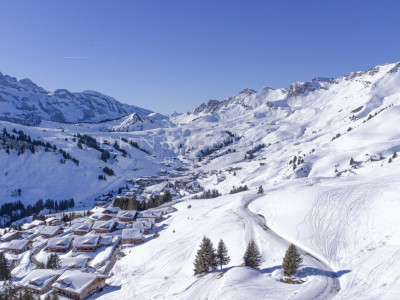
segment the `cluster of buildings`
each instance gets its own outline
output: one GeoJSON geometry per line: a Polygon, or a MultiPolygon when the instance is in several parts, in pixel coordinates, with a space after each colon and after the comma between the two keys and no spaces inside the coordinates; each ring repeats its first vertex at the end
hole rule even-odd
{"type": "Polygon", "coordinates": [[[10,269],[14,269],[18,264],[18,260],[30,249],[30,259],[32,263],[39,264],[35,257],[41,253],[45,253],[44,258],[53,253],[59,254],[60,260],[60,268],[55,270],[51,269],[43,269],[43,266],[38,266],[27,274],[16,286],[26,288],[38,295],[42,295],[52,291],[64,296],[75,299],[84,299],[96,292],[101,291],[106,285],[106,279],[109,278],[107,269],[112,270],[106,263],[111,264],[111,257],[119,252],[119,248],[142,243],[146,234],[151,234],[155,224],[161,221],[165,213],[173,212],[173,208],[168,208],[138,212],[133,210],[129,211],[123,210],[117,207],[102,207],[96,206],[91,211],[90,217],[80,217],[65,224],[58,216],[48,218],[44,221],[36,220],[22,225],[20,231],[11,229],[0,237],[0,251],[4,252],[9,262],[10,269]],[[107,258],[97,266],[89,263],[99,253],[108,247],[114,247],[107,258]]]}

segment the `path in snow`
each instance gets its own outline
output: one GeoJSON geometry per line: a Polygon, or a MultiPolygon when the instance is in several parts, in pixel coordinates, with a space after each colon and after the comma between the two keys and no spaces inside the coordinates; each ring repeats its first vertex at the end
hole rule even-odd
{"type": "MultiPolygon", "coordinates": [[[[254,232],[260,233],[261,230],[263,237],[273,241],[278,244],[282,245],[287,249],[291,243],[270,229],[266,224],[264,216],[252,212],[248,207],[250,203],[260,197],[260,195],[245,197],[238,208],[237,213],[243,220],[245,224],[247,236],[253,239],[254,232]]],[[[340,283],[334,271],[326,264],[296,245],[296,246],[303,258],[305,263],[307,263],[307,270],[312,270],[314,269],[319,271],[319,273],[323,275],[319,277],[324,279],[325,282],[322,286],[319,280],[318,283],[318,288],[313,289],[316,293],[312,299],[330,299],[337,295],[340,289],[340,283]]],[[[306,284],[305,289],[302,289],[293,296],[293,299],[310,299],[310,286],[306,284]]]]}

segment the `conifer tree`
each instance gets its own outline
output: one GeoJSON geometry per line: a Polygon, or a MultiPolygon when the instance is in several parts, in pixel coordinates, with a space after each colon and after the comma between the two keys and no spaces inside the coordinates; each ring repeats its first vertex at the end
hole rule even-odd
{"type": "Polygon", "coordinates": [[[256,268],[260,266],[261,259],[261,255],[254,241],[253,240],[249,240],[251,241],[249,242],[245,253],[243,259],[244,257],[244,260],[245,266],[249,266],[253,268],[256,268]]]}
{"type": "Polygon", "coordinates": [[[60,264],[60,260],[59,256],[55,253],[50,255],[46,264],[46,268],[49,269],[60,269],[61,265],[60,264]]]}
{"type": "Polygon", "coordinates": [[[228,251],[225,244],[223,240],[221,239],[218,244],[217,248],[217,252],[216,256],[217,264],[220,266],[221,270],[223,265],[227,265],[230,261],[230,257],[228,255],[228,251]]]}
{"type": "Polygon", "coordinates": [[[207,273],[213,270],[216,270],[217,266],[216,255],[215,250],[212,243],[210,239],[206,237],[203,237],[202,244],[201,242],[200,248],[197,253],[194,263],[194,275],[196,275],[202,273],[207,273]]]}
{"type": "Polygon", "coordinates": [[[283,260],[283,265],[284,275],[287,276],[292,276],[297,273],[298,266],[303,260],[297,250],[293,243],[291,244],[286,252],[285,256],[283,260]]]}
{"type": "Polygon", "coordinates": [[[258,189],[258,193],[261,194],[264,192],[263,187],[260,185],[258,189]]]}
{"type": "Polygon", "coordinates": [[[9,271],[7,260],[3,252],[0,252],[0,280],[3,281],[8,280],[11,278],[10,273],[10,269],[9,271]]]}

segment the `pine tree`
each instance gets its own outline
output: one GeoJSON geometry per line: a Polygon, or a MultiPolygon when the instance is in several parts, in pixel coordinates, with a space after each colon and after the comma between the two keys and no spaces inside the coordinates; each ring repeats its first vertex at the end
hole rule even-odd
{"type": "Polygon", "coordinates": [[[291,244],[286,252],[283,262],[284,275],[287,276],[292,276],[297,273],[298,266],[303,260],[297,250],[293,243],[291,244]]]}
{"type": "Polygon", "coordinates": [[[194,275],[196,275],[202,273],[207,273],[213,270],[217,270],[217,265],[215,249],[214,250],[213,245],[210,239],[206,237],[203,237],[202,244],[201,242],[200,248],[197,253],[194,263],[194,275]]]}
{"type": "Polygon", "coordinates": [[[252,239],[248,244],[246,251],[243,258],[244,258],[245,267],[246,266],[251,266],[249,267],[255,268],[259,267],[261,262],[261,255],[254,241],[252,239]]]}
{"type": "Polygon", "coordinates": [[[46,268],[49,269],[60,269],[61,265],[60,264],[60,259],[58,255],[58,254],[55,253],[50,255],[46,264],[46,268]]]}
{"type": "Polygon", "coordinates": [[[217,248],[217,252],[216,257],[217,262],[221,269],[223,265],[227,265],[230,261],[230,257],[228,255],[228,251],[225,244],[223,240],[221,239],[218,244],[217,248]]]}
{"type": "Polygon", "coordinates": [[[258,193],[261,194],[264,192],[263,187],[260,185],[258,189],[258,193]]]}
{"type": "Polygon", "coordinates": [[[11,279],[10,270],[8,267],[7,259],[6,258],[3,252],[0,252],[0,280],[2,281],[11,279]]]}

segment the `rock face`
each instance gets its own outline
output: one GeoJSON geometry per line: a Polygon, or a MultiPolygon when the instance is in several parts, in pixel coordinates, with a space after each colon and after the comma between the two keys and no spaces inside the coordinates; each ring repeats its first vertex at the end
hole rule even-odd
{"type": "Polygon", "coordinates": [[[148,115],[151,111],[134,106],[120,103],[113,98],[94,91],[86,91],[79,93],[73,93],[64,89],[59,89],[53,92],[49,92],[38,86],[29,79],[16,80],[18,79],[0,73],[0,120],[34,126],[39,125],[42,120],[53,121],[67,123],[85,122],[96,123],[119,118],[135,113],[139,115],[148,115]]]}

